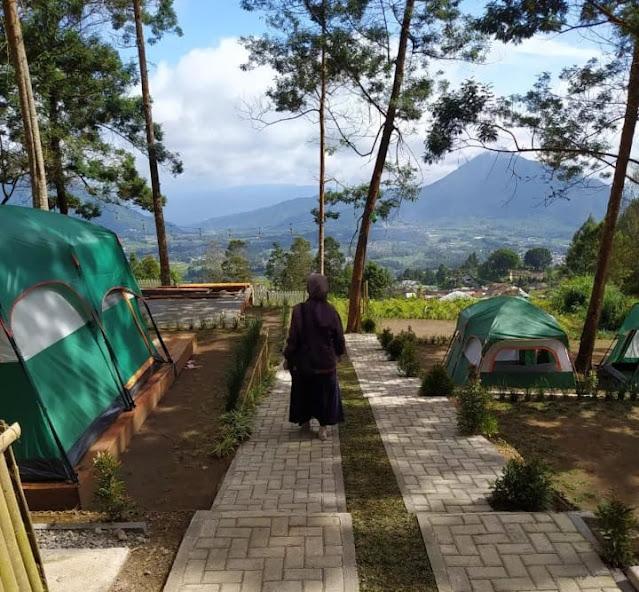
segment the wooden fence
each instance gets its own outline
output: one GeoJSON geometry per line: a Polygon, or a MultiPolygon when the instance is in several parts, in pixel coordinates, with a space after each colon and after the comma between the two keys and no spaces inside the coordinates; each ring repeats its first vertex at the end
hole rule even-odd
{"type": "Polygon", "coordinates": [[[18,468],[10,446],[20,437],[21,431],[19,424],[15,423],[10,426],[1,421],[0,426],[0,588],[2,592],[48,592],[42,563],[29,512],[22,489],[18,468]]]}
{"type": "Polygon", "coordinates": [[[278,307],[286,304],[293,306],[306,300],[307,295],[305,291],[282,291],[270,290],[263,286],[257,286],[254,296],[254,305],[259,306],[274,306],[278,307]]]}
{"type": "Polygon", "coordinates": [[[248,374],[248,378],[245,383],[241,396],[241,404],[252,403],[252,398],[254,394],[253,388],[261,383],[269,371],[270,363],[269,334],[268,328],[263,333],[258,344],[258,352],[254,362],[248,374]]]}

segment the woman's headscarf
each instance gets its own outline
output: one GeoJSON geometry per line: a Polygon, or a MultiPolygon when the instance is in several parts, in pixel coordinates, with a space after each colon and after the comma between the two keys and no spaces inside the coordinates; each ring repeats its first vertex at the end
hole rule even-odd
{"type": "Polygon", "coordinates": [[[318,273],[312,273],[309,277],[307,283],[307,289],[309,296],[309,300],[326,300],[329,290],[329,285],[325,276],[318,273]]]}

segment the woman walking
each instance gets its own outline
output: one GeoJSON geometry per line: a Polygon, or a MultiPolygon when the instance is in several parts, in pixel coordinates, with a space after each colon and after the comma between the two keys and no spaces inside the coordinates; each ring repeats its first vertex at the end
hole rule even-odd
{"type": "Polygon", "coordinates": [[[335,308],[327,302],[328,282],[322,274],[311,274],[307,281],[308,301],[295,306],[292,313],[291,324],[284,354],[286,365],[292,376],[289,421],[297,423],[304,429],[310,428],[310,418],[316,418],[320,425],[318,435],[321,440],[327,439],[327,426],[336,424],[344,420],[340,389],[337,378],[337,364],[340,358],[345,352],[345,342],[341,320],[335,308]]]}

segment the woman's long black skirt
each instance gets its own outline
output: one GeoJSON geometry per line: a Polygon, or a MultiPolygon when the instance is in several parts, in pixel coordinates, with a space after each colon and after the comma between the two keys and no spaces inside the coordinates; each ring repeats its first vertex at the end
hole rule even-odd
{"type": "Polygon", "coordinates": [[[344,421],[344,417],[340,390],[337,378],[337,371],[327,374],[318,374],[307,376],[303,376],[293,373],[291,390],[290,403],[289,422],[302,424],[313,418],[317,419],[321,426],[337,424],[344,421]]]}

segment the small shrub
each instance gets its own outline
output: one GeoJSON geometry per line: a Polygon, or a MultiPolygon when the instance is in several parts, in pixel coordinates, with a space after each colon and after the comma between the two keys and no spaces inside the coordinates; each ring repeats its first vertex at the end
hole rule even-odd
{"type": "Polygon", "coordinates": [[[489,406],[492,402],[492,398],[489,392],[483,386],[477,377],[471,377],[470,382],[459,391],[458,398],[460,406],[457,418],[457,426],[460,434],[465,436],[482,434],[487,436],[494,435],[498,430],[496,420],[489,410],[489,406]]]}
{"type": "Polygon", "coordinates": [[[206,320],[207,319],[201,319],[200,322],[200,327],[199,325],[200,330],[204,330],[208,329],[208,324],[206,320]]]}
{"type": "Polygon", "coordinates": [[[443,365],[439,364],[434,366],[427,372],[422,381],[420,389],[420,395],[425,396],[449,396],[453,394],[454,388],[454,384],[443,365]]]}
{"type": "Polygon", "coordinates": [[[121,464],[112,454],[101,452],[93,459],[93,471],[96,478],[96,487],[94,498],[100,511],[105,514],[110,521],[119,521],[128,520],[135,513],[135,505],[132,499],[128,496],[124,482],[121,478],[121,464]]]}
{"type": "Polygon", "coordinates": [[[253,419],[250,409],[240,408],[220,415],[220,433],[213,443],[212,452],[216,456],[221,457],[230,455],[240,444],[249,438],[252,432],[253,419]]]}
{"type": "Polygon", "coordinates": [[[591,369],[586,376],[580,375],[578,376],[576,381],[577,393],[578,396],[589,395],[596,397],[599,386],[599,379],[597,373],[591,369]]]}
{"type": "Polygon", "coordinates": [[[417,340],[415,333],[409,327],[407,331],[402,331],[389,343],[387,351],[391,360],[395,361],[399,359],[406,343],[411,342],[416,344],[417,340]]]}
{"type": "Polygon", "coordinates": [[[543,402],[545,399],[545,390],[543,386],[537,386],[535,389],[535,400],[539,402],[543,402]]]}
{"type": "Polygon", "coordinates": [[[398,360],[398,368],[406,377],[418,377],[421,370],[421,364],[415,341],[406,341],[398,360]]]}
{"type": "Polygon", "coordinates": [[[387,328],[385,328],[378,337],[380,342],[381,347],[386,351],[388,351],[389,344],[394,340],[394,336],[391,330],[387,328]]]}
{"type": "Polygon", "coordinates": [[[549,509],[553,496],[552,478],[548,467],[537,459],[527,462],[514,458],[507,462],[502,475],[493,483],[490,503],[496,511],[522,511],[531,512],[549,509]]]}
{"type": "Polygon", "coordinates": [[[374,333],[376,329],[376,324],[375,320],[369,317],[366,318],[362,320],[362,330],[366,333],[374,333]]]}
{"type": "Polygon", "coordinates": [[[631,531],[637,527],[637,522],[633,513],[633,508],[625,504],[614,496],[611,500],[604,499],[599,504],[595,514],[599,521],[598,528],[603,539],[602,548],[603,559],[612,567],[626,568],[634,561],[631,537],[631,531]]]}
{"type": "Polygon", "coordinates": [[[390,360],[394,361],[398,360],[402,352],[404,346],[404,342],[400,339],[398,337],[394,337],[388,345],[387,350],[390,360]]]}
{"type": "Polygon", "coordinates": [[[518,403],[520,394],[519,393],[518,391],[512,390],[511,390],[509,394],[509,398],[511,403],[518,403]]]}

